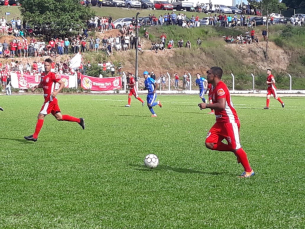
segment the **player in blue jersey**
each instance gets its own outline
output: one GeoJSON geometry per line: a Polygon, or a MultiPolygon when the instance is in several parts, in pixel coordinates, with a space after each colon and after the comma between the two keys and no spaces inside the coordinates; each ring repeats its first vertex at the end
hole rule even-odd
{"type": "Polygon", "coordinates": [[[207,90],[207,81],[203,76],[202,78],[198,72],[196,75],[197,77],[196,81],[196,85],[200,86],[199,87],[199,96],[202,100],[204,104],[206,101],[205,97],[204,99],[204,94],[206,94],[207,90]]]}
{"type": "Polygon", "coordinates": [[[147,105],[149,109],[152,114],[152,117],[157,117],[153,109],[154,106],[159,105],[160,108],[162,108],[162,105],[160,101],[158,101],[156,102],[157,95],[156,93],[156,89],[158,85],[155,81],[155,80],[150,77],[148,71],[144,71],[144,76],[145,80],[144,82],[145,86],[144,90],[148,90],[147,99],[147,105]]]}

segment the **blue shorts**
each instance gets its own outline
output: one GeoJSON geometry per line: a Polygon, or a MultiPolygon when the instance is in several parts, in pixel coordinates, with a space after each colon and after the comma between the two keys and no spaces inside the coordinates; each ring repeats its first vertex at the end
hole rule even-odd
{"type": "Polygon", "coordinates": [[[150,104],[152,105],[155,101],[157,97],[157,96],[156,92],[155,94],[148,94],[147,97],[147,105],[150,104]]]}
{"type": "Polygon", "coordinates": [[[95,48],[99,48],[99,44],[95,44],[95,48]]]}

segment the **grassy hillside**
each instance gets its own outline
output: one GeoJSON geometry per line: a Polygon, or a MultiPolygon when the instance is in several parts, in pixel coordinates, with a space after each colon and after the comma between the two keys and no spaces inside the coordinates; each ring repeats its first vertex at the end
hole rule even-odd
{"type": "MultiPolygon", "coordinates": [[[[150,40],[141,39],[145,42],[145,49],[149,49],[150,42],[159,41],[160,34],[165,33],[168,39],[173,39],[176,45],[181,38],[185,41],[190,40],[192,44],[192,49],[176,49],[170,52],[155,54],[149,51],[139,56],[139,70],[144,70],[155,69],[159,72],[168,72],[172,73],[175,71],[182,72],[187,71],[192,73],[199,72],[204,73],[209,66],[216,65],[223,67],[226,77],[231,78],[230,74],[233,73],[236,77],[237,89],[252,89],[251,73],[255,74],[256,78],[256,84],[258,89],[265,89],[264,83],[266,75],[265,69],[269,67],[273,68],[279,88],[289,89],[289,79],[287,76],[287,72],[293,76],[293,89],[305,89],[305,83],[304,75],[305,69],[305,32],[304,28],[283,25],[281,26],[269,26],[269,40],[273,42],[278,46],[269,42],[268,60],[265,59],[265,49],[266,43],[262,42],[258,45],[229,46],[223,41],[223,36],[230,35],[235,36],[239,34],[244,34],[251,29],[247,28],[222,28],[209,26],[190,29],[184,29],[178,26],[146,27],[150,34],[150,40]],[[203,41],[200,47],[196,46],[196,41],[199,38],[203,41]],[[273,45],[273,49],[269,46],[273,45]],[[283,53],[279,53],[280,49],[283,53]]],[[[111,16],[115,19],[123,17],[132,17],[136,15],[136,12],[140,12],[140,16],[147,16],[152,13],[157,16],[168,12],[155,10],[148,10],[107,7],[92,7],[92,10],[99,16],[111,16]]],[[[110,59],[115,63],[122,63],[126,70],[134,71],[135,56],[133,52],[129,53],[115,53],[110,59]]],[[[0,6],[0,13],[10,12],[6,19],[10,20],[20,15],[19,7],[6,7],[0,6]]],[[[84,59],[89,60],[94,63],[99,61],[108,59],[105,53],[96,54],[90,53],[85,55],[84,59]]],[[[260,26],[255,28],[256,34],[260,37],[261,32],[264,27],[260,26]]],[[[184,12],[190,17],[195,13],[192,12],[184,12]]],[[[140,36],[143,37],[144,33],[143,27],[140,31],[140,36]]],[[[197,13],[201,18],[207,15],[203,13],[197,13]]]]}

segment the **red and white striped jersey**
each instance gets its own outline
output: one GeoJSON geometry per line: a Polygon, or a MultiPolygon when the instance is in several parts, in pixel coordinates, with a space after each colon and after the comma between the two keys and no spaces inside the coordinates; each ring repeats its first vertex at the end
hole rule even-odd
{"type": "Polygon", "coordinates": [[[216,122],[227,123],[234,123],[239,119],[236,111],[231,100],[231,98],[229,90],[226,85],[223,81],[220,81],[213,90],[212,93],[212,99],[213,103],[217,103],[219,99],[224,98],[226,99],[225,109],[221,110],[217,110],[215,109],[216,122]]]}
{"type": "Polygon", "coordinates": [[[271,88],[276,89],[274,77],[271,73],[267,78],[268,83],[269,82],[274,82],[272,84],[268,84],[268,88],[271,88]]]}
{"type": "Polygon", "coordinates": [[[44,94],[45,102],[52,101],[53,99],[51,95],[52,93],[55,89],[55,84],[61,80],[60,76],[59,75],[54,73],[55,72],[49,72],[47,75],[44,73],[41,74],[41,83],[43,88],[44,94]]]}

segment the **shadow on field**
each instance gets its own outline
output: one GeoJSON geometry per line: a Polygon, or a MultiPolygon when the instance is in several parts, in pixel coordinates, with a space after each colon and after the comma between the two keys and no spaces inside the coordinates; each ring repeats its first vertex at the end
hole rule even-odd
{"type": "Polygon", "coordinates": [[[150,117],[149,113],[148,115],[137,115],[133,114],[131,115],[116,115],[119,116],[126,117],[128,116],[132,117],[130,116],[135,117],[142,117],[140,118],[146,117],[150,117]]]}
{"type": "Polygon", "coordinates": [[[0,138],[2,140],[8,140],[24,143],[29,144],[33,144],[33,142],[25,140],[24,138],[19,138],[21,139],[17,138],[18,139],[14,138],[0,138]]]}
{"type": "Polygon", "coordinates": [[[131,166],[136,168],[134,169],[140,171],[144,171],[148,172],[154,170],[158,171],[163,170],[170,170],[175,172],[184,173],[191,173],[189,174],[196,173],[200,174],[217,175],[222,175],[226,173],[224,172],[207,172],[199,171],[191,169],[183,168],[176,168],[169,166],[163,165],[159,165],[157,168],[151,169],[148,168],[143,165],[133,164],[128,164],[131,166]]]}

